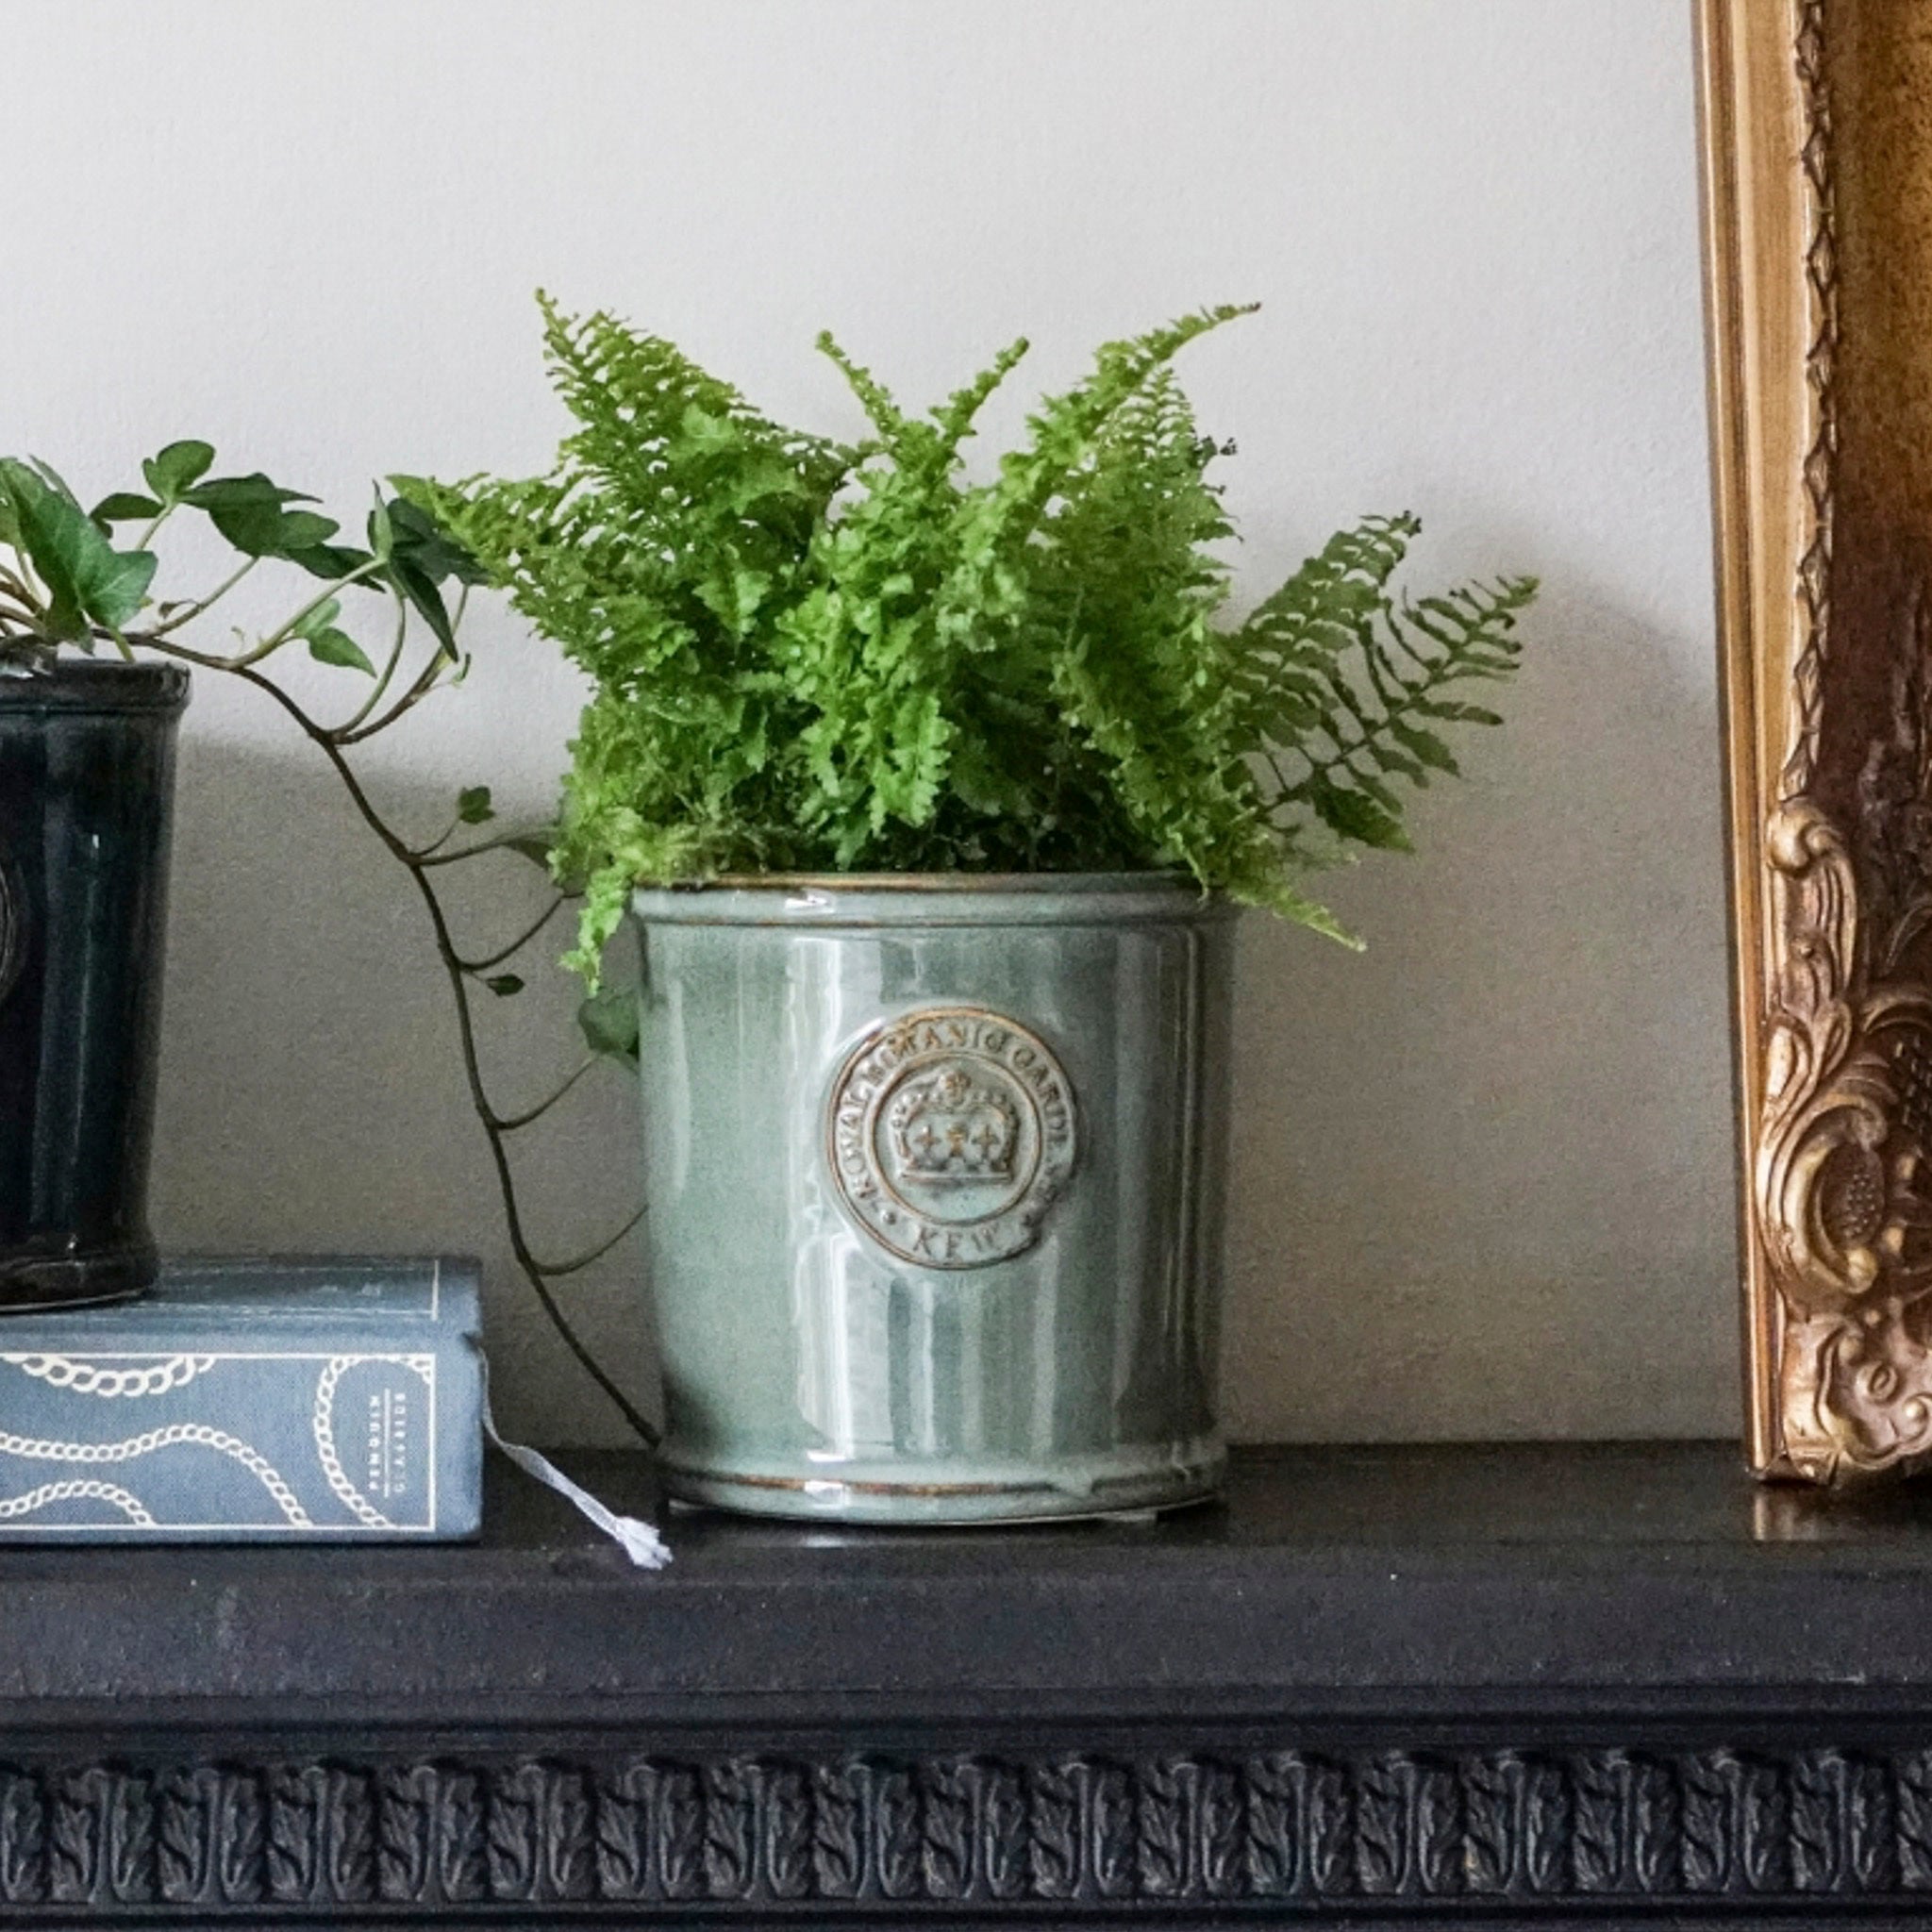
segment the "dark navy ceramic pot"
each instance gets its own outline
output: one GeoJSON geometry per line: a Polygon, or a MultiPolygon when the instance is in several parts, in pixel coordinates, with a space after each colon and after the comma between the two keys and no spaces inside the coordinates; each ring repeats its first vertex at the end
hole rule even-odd
{"type": "Polygon", "coordinates": [[[128,1298],[151,1284],[157,1263],[144,1210],[157,1066],[175,728],[188,696],[188,674],[174,666],[63,660],[51,673],[0,676],[0,1310],[128,1298]]]}

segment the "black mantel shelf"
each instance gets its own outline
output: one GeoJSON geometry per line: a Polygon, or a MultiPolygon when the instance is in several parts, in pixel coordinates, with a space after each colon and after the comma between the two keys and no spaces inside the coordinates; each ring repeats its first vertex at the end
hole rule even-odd
{"type": "MultiPolygon", "coordinates": [[[[547,1493],[501,1470],[480,1548],[9,1550],[0,1559],[0,1924],[1789,1924],[1819,1917],[1932,1926],[1932,1499],[1903,1491],[1852,1505],[1753,1487],[1719,1445],[1253,1451],[1239,1457],[1225,1506],[1156,1522],[973,1533],[850,1533],[675,1515],[671,1570],[639,1573],[547,1493]]],[[[580,1470],[619,1506],[651,1507],[641,1465],[608,1457],[580,1470]]]]}

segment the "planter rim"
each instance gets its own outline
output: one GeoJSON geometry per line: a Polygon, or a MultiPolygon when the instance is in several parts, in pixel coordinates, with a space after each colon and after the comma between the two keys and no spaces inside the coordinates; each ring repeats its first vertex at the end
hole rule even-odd
{"type": "Polygon", "coordinates": [[[1177,869],[1150,869],[1139,871],[1059,872],[921,872],[836,873],[789,872],[720,874],[713,878],[636,888],[638,894],[796,890],[863,891],[1094,891],[1181,889],[1193,897],[1207,896],[1191,874],[1177,869]]]}
{"type": "Polygon", "coordinates": [[[170,663],[58,658],[51,669],[0,675],[0,712],[117,713],[149,711],[178,713],[189,701],[191,678],[186,667],[170,663]]]}
{"type": "Polygon", "coordinates": [[[644,924],[1079,924],[1138,920],[1171,922],[1232,917],[1241,908],[1224,895],[1206,891],[1191,874],[1174,871],[1093,873],[780,874],[722,876],[715,880],[635,889],[629,901],[633,917],[644,924]]]}

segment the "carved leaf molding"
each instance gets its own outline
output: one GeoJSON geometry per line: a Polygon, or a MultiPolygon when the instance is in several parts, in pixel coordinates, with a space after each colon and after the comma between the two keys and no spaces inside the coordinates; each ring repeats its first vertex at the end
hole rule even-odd
{"type": "Polygon", "coordinates": [[[1206,1907],[1260,1902],[1318,1916],[1347,1898],[1386,1910],[1489,1900],[1524,1910],[1591,1901],[1916,1899],[1932,1906],[1932,1747],[1899,1751],[1641,1750],[1319,1753],[743,1756],[522,1760],[0,1766],[0,1917],[84,1908],[94,1918],[342,1922],[406,1909],[412,1917],[463,1919],[479,1907],[539,1909],[546,1924],[641,1905],[744,1908],[830,1899],[890,1923],[1004,1903],[1104,1914],[1124,1902],[1206,1907]]]}

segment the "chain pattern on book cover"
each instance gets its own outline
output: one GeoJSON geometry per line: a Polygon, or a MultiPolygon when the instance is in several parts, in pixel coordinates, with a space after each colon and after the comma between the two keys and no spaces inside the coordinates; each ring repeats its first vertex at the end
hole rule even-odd
{"type": "Polygon", "coordinates": [[[0,1540],[74,1541],[213,1537],[445,1537],[474,1534],[479,1518],[481,1385],[475,1269],[467,1264],[350,1260],[177,1264],[149,1300],[118,1307],[10,1318],[0,1352],[0,1540]]]}

